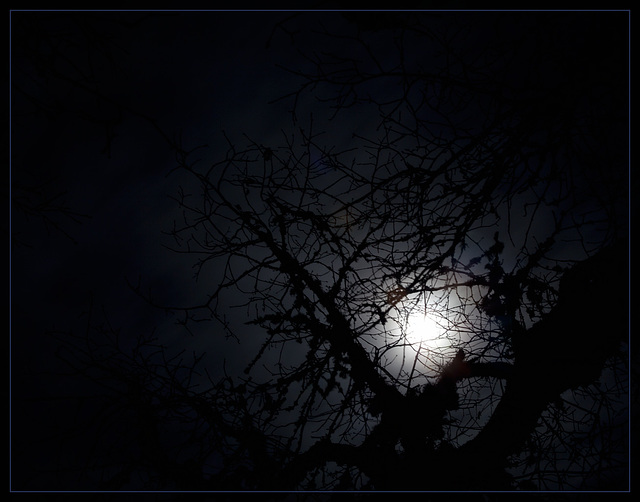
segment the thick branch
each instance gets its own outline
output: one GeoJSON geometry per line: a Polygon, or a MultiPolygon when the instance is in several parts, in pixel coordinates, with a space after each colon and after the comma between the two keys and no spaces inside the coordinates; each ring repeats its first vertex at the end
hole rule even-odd
{"type": "Polygon", "coordinates": [[[501,468],[509,455],[518,452],[535,428],[542,412],[566,390],[589,384],[598,378],[607,360],[614,355],[628,335],[628,296],[627,277],[628,249],[626,243],[620,242],[605,249],[567,272],[561,283],[559,303],[545,319],[535,325],[514,342],[516,360],[512,375],[507,378],[505,391],[489,422],[476,437],[459,449],[459,459],[472,458],[481,455],[497,469],[501,468]]]}

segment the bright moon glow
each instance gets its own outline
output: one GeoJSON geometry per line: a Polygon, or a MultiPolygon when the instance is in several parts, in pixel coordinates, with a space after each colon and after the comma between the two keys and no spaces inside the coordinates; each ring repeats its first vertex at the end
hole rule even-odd
{"type": "Polygon", "coordinates": [[[406,326],[406,331],[407,339],[411,342],[417,343],[422,342],[430,345],[438,343],[436,341],[443,332],[443,328],[439,325],[435,319],[421,311],[417,310],[408,316],[406,326]]]}

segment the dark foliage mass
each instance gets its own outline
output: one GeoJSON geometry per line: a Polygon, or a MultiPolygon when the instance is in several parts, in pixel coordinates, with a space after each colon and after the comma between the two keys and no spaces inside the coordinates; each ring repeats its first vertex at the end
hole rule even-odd
{"type": "Polygon", "coordinates": [[[625,12],[443,12],[294,13],[275,22],[269,46],[285,41],[300,54],[297,67],[286,66],[292,91],[280,93],[291,108],[291,124],[281,131],[280,142],[247,137],[243,144],[228,138],[225,153],[171,143],[184,184],[174,196],[182,215],[168,231],[172,249],[196,259],[196,280],[209,286],[199,305],[157,305],[177,314],[178,325],[214,346],[226,338],[255,349],[244,368],[212,367],[204,353],[189,356],[146,336],[124,343],[111,326],[90,317],[85,334],[61,336],[60,354],[76,374],[105,387],[95,427],[113,431],[99,438],[87,477],[101,489],[252,490],[625,490],[628,486],[628,307],[628,20],[625,12]],[[425,314],[439,325],[439,340],[417,337],[412,323],[425,314]]]}

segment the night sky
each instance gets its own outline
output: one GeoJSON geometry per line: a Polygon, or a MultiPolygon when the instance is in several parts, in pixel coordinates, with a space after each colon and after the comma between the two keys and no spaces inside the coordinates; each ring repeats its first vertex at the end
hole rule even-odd
{"type": "MultiPolygon", "coordinates": [[[[183,345],[186,336],[174,328],[175,318],[148,306],[127,284],[141,282],[159,301],[182,306],[194,298],[198,285],[191,282],[193,261],[161,247],[171,239],[163,235],[181,215],[168,196],[174,196],[179,176],[168,174],[175,166],[171,149],[149,120],[125,112],[115,128],[113,141],[106,152],[107,138],[104,127],[82,117],[83,111],[94,112],[91,91],[80,91],[63,77],[40,82],[35,91],[37,98],[62,110],[49,116],[31,110],[19,91],[13,95],[12,176],[13,197],[19,197],[21,186],[38,187],[48,182],[35,197],[35,204],[62,193],[56,202],[81,215],[75,221],[55,209],[50,217],[60,229],[45,224],[40,214],[30,215],[12,210],[12,352],[13,396],[35,396],[37,401],[14,409],[13,428],[16,432],[14,471],[17,479],[31,479],[21,465],[51,468],[57,455],[74,457],[76,452],[61,452],[49,441],[45,455],[37,453],[41,439],[58,435],[74,419],[68,403],[47,401],[47,397],[93,391],[76,379],[49,376],[62,369],[56,355],[57,342],[50,335],[55,331],[83,331],[91,304],[98,317],[104,311],[110,322],[128,337],[155,331],[183,345]],[[34,446],[17,447],[24,440],[34,446]],[[42,416],[51,417],[43,425],[42,416]]],[[[287,122],[286,107],[265,105],[277,97],[287,83],[287,76],[275,70],[273,58],[280,52],[264,48],[275,23],[287,14],[229,12],[196,14],[151,13],[59,13],[13,12],[13,82],[27,82],[34,69],[22,54],[49,33],[71,37],[72,57],[84,63],[86,57],[94,58],[98,91],[142,115],[147,114],[169,135],[182,134],[188,144],[226,148],[220,137],[223,130],[238,140],[244,132],[266,142],[287,122]],[[93,50],[87,39],[93,29],[111,45],[93,50]],[[120,20],[138,24],[122,27],[120,20]],[[26,69],[30,76],[24,78],[19,70],[26,69]]],[[[238,346],[234,344],[213,353],[223,353],[233,369],[238,346]]],[[[185,343],[200,349],[208,343],[190,336],[185,343]]],[[[64,53],[54,62],[75,77],[65,64],[64,53]]],[[[96,113],[111,113],[101,102],[96,113]]]]}
{"type": "MultiPolygon", "coordinates": [[[[323,90],[303,94],[292,117],[293,99],[277,100],[298,89],[303,80],[285,69],[313,71],[313,63],[302,55],[353,49],[348,40],[327,45],[323,30],[347,34],[362,32],[374,38],[378,32],[372,18],[347,16],[340,12],[64,12],[12,11],[11,16],[11,344],[12,490],[50,490],[105,489],[90,475],[77,474],[85,467],[90,471],[91,437],[96,434],[117,435],[117,427],[105,433],[95,429],[76,434],[96,410],[89,397],[103,392],[96,383],[77,377],[60,359],[69,353],[60,340],[77,339],[79,347],[90,323],[110,323],[124,347],[134,347],[137,337],[155,335],[171,352],[206,353],[204,361],[214,377],[228,373],[240,375],[260,346],[264,332],[259,326],[245,325],[247,311],[229,309],[228,321],[241,326],[242,342],[227,338],[216,323],[196,323],[185,330],[178,322],[181,314],[152,306],[143,296],[149,295],[158,306],[179,307],[201,303],[218,279],[215,267],[195,281],[194,256],[169,249],[175,243],[168,233],[183,214],[175,199],[181,189],[198,194],[192,178],[177,168],[174,145],[178,142],[205,166],[225,156],[230,144],[277,148],[291,131],[312,119],[326,142],[344,151],[355,137],[378,137],[375,107],[347,109],[332,120],[332,110],[316,98],[323,90]]],[[[595,40],[572,40],[570,25],[581,25],[583,13],[566,13],[552,21],[569,27],[565,42],[578,53],[599,47],[595,40]]],[[[621,74],[599,80],[599,85],[612,87],[624,104],[626,61],[625,55],[610,63],[621,74]]],[[[604,36],[627,27],[626,13],[600,13],[613,20],[602,27],[604,36]]],[[[558,259],[584,259],[586,251],[567,242],[558,247],[558,259]]],[[[487,35],[480,26],[465,39],[470,49],[487,35]]],[[[366,90],[381,96],[395,91],[376,83],[366,90]]],[[[604,237],[600,226],[586,229],[593,243],[604,237]]],[[[626,153],[626,137],[611,136],[610,142],[626,153]]],[[[547,221],[543,215],[531,232],[542,234],[547,221]]],[[[393,50],[377,52],[381,61],[393,60],[393,50]]],[[[554,82],[559,76],[551,70],[540,82],[554,82]]],[[[489,244],[498,227],[482,230],[489,244]]],[[[515,264],[517,241],[505,259],[515,264]]],[[[439,11],[419,15],[454,16],[463,14],[439,11]]],[[[528,76],[515,71],[511,76],[515,84],[528,76]]],[[[603,40],[604,52],[619,42],[603,40]]],[[[407,52],[418,60],[425,48],[407,52]]],[[[624,216],[624,204],[620,214],[607,215],[612,221],[624,216]]],[[[624,171],[611,179],[626,179],[624,171]]]]}

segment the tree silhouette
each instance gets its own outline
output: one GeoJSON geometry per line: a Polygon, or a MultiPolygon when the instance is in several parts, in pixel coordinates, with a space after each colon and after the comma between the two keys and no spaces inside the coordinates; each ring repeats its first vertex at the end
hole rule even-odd
{"type": "Polygon", "coordinates": [[[277,26],[296,40],[296,23],[309,22],[317,29],[312,46],[298,45],[305,57],[301,68],[288,68],[301,83],[292,93],[293,124],[276,146],[248,138],[242,146],[231,140],[222,159],[206,164],[183,148],[176,160],[192,181],[175,196],[184,216],[170,231],[175,251],[197,257],[196,280],[212,286],[201,304],[186,307],[161,305],[181,314],[181,324],[195,333],[204,320],[218,323],[212,334],[247,343],[259,327],[265,338],[243,371],[208,367],[200,357],[171,356],[152,339],[140,339],[132,351],[121,348],[107,325],[88,324],[101,336],[68,342],[62,355],[78,373],[102,382],[134,418],[130,432],[138,450],[107,481],[120,488],[142,483],[145,487],[209,490],[373,489],[401,490],[625,489],[628,485],[628,333],[627,40],[623,13],[437,13],[328,14],[316,23],[297,15],[277,26]],[[438,341],[411,335],[413,318],[426,313],[440,325],[438,341]],[[345,143],[344,131],[355,117],[378,122],[358,125],[345,143]],[[341,29],[322,28],[328,18],[341,29]],[[309,105],[310,92],[322,103],[309,105]]]}

